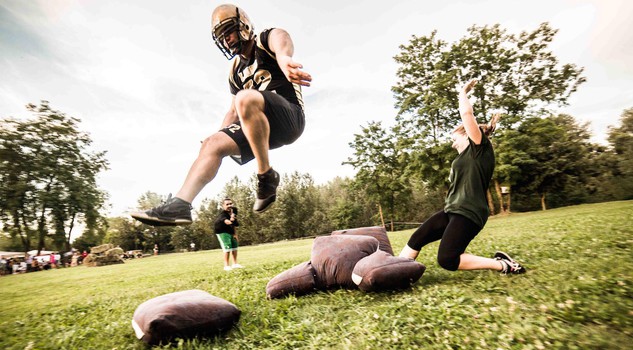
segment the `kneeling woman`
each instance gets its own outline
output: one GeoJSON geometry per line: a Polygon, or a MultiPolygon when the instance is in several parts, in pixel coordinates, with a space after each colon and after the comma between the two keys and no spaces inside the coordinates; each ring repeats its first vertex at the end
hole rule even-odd
{"type": "Polygon", "coordinates": [[[470,242],[483,228],[489,215],[489,209],[486,195],[495,165],[494,151],[488,136],[494,131],[498,117],[494,116],[489,125],[478,125],[474,116],[473,109],[467,95],[477,81],[472,79],[459,91],[459,108],[462,124],[457,127],[452,135],[453,141],[452,147],[460,153],[452,163],[449,177],[450,183],[444,209],[429,217],[413,234],[399,256],[416,259],[422,247],[430,243],[441,239],[438,254],[438,264],[448,270],[473,270],[484,269],[497,270],[505,274],[515,274],[524,273],[526,269],[504,252],[496,252],[493,258],[487,258],[464,253],[470,242]]]}

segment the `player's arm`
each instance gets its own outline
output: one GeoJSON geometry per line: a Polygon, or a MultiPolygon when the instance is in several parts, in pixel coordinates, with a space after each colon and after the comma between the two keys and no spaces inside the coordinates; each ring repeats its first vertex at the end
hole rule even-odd
{"type": "Polygon", "coordinates": [[[224,222],[225,224],[231,226],[229,225],[233,225],[233,220],[229,219],[231,218],[226,218],[225,216],[224,222]]]}
{"type": "Polygon", "coordinates": [[[238,115],[235,108],[235,97],[233,94],[231,102],[231,105],[223,120],[221,128],[223,128],[237,122],[239,119],[238,115]]]}
{"type": "Polygon", "coordinates": [[[465,84],[462,88],[459,93],[459,109],[461,118],[467,135],[475,144],[480,145],[482,138],[482,134],[480,130],[477,122],[475,118],[473,109],[472,105],[469,100],[467,94],[471,91],[478,80],[472,79],[465,84]]]}
{"type": "Polygon", "coordinates": [[[309,86],[312,79],[310,74],[301,70],[303,68],[302,64],[294,61],[292,57],[294,53],[294,45],[290,35],[284,30],[279,28],[275,28],[269,33],[268,44],[270,48],[275,54],[279,66],[289,81],[304,86],[309,86]]]}

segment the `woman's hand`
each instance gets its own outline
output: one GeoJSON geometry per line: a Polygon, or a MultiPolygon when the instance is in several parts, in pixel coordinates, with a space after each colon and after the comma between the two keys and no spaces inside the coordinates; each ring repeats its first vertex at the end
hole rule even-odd
{"type": "Polygon", "coordinates": [[[466,83],[462,88],[460,92],[460,93],[465,94],[466,94],[471,91],[474,86],[477,82],[477,79],[472,79],[466,83]]]}

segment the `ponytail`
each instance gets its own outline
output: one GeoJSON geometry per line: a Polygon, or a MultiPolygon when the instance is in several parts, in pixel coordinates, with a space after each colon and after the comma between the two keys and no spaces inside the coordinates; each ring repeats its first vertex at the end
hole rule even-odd
{"type": "Polygon", "coordinates": [[[498,113],[493,115],[493,116],[488,124],[479,124],[479,125],[482,129],[485,135],[488,137],[496,130],[496,126],[498,121],[500,118],[500,114],[498,113]]]}
{"type": "MultiPolygon", "coordinates": [[[[496,113],[498,114],[493,115],[493,116],[488,124],[478,124],[478,126],[482,129],[485,136],[488,137],[496,130],[496,126],[498,121],[500,118],[500,114],[496,113]]],[[[453,131],[453,133],[465,134],[466,132],[463,123],[457,126],[453,131]]]]}

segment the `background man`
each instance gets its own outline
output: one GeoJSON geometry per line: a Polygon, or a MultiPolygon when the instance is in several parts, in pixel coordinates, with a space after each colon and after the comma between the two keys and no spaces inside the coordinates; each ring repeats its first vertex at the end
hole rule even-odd
{"type": "Polygon", "coordinates": [[[215,221],[214,230],[224,254],[224,270],[229,271],[233,268],[243,268],[237,261],[238,238],[237,236],[236,229],[239,225],[237,218],[237,208],[233,207],[233,201],[229,198],[224,198],[222,205],[222,210],[215,221]],[[230,265],[230,254],[233,258],[233,265],[230,265]]]}

